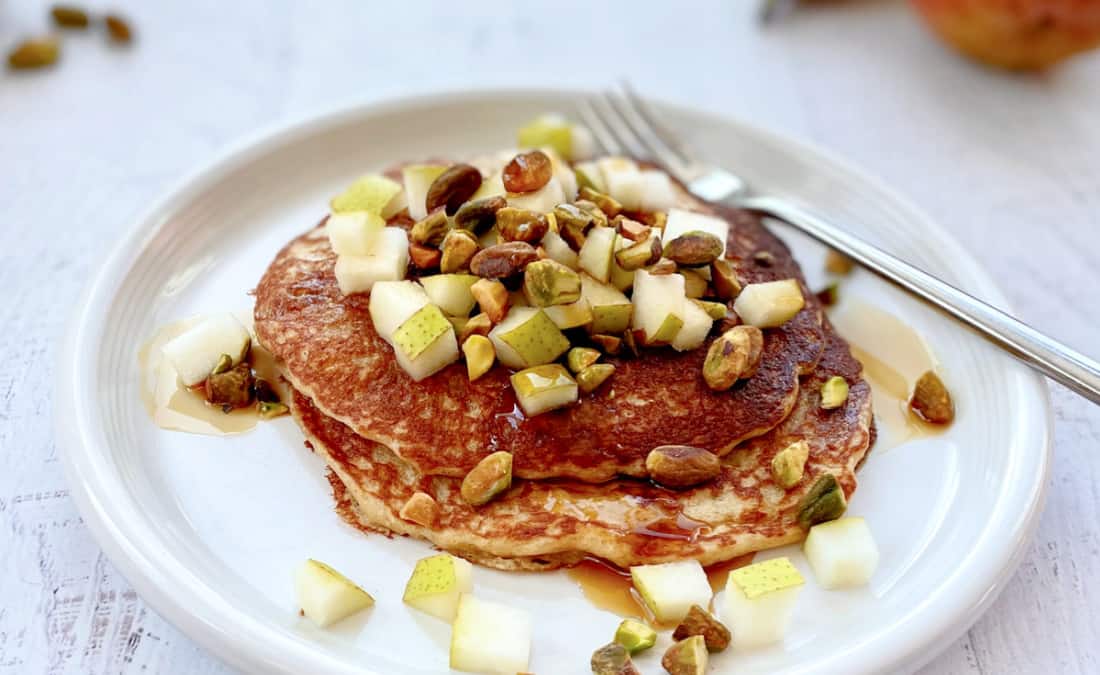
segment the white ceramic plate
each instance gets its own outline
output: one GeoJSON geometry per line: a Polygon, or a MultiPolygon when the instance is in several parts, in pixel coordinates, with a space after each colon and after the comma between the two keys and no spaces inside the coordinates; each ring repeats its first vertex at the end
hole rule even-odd
{"type": "MultiPolygon", "coordinates": [[[[205,312],[248,308],[250,290],[280,246],[318,221],[330,196],[360,174],[406,158],[466,154],[509,146],[518,123],[572,99],[578,92],[538,91],[435,96],[353,108],[266,133],[237,147],[189,179],[140,220],[103,266],[78,311],[61,357],[57,395],[58,431],[74,496],[86,521],[111,559],[156,610],[229,663],[248,671],[296,673],[427,673],[447,670],[449,626],[402,606],[400,593],[414,561],[430,552],[422,542],[362,535],[336,517],[321,462],[303,447],[301,434],[288,418],[238,437],[213,439],[154,428],[141,405],[136,354],[141,344],[164,322],[205,312]],[[376,608],[325,633],[298,617],[290,583],[292,569],[307,557],[319,557],[361,581],[378,599],[376,608]]],[[[868,518],[882,551],[880,570],[866,590],[828,593],[817,589],[796,547],[784,549],[810,578],[785,645],[751,653],[724,653],[712,659],[713,672],[885,672],[914,668],[945,647],[973,622],[1008,581],[1038,519],[1049,463],[1049,413],[1043,381],[956,326],[865,274],[856,273],[844,292],[877,305],[921,328],[957,396],[960,417],[946,436],[870,454],[850,511],[868,518]]],[[[924,215],[886,188],[820,151],[741,123],[678,107],[660,106],[672,128],[758,185],[789,193],[932,272],[998,304],[1006,301],[970,256],[924,215]]],[[[590,606],[565,573],[513,574],[477,569],[477,593],[531,610],[537,630],[531,670],[538,673],[587,673],[591,651],[610,638],[619,618],[590,606]]],[[[801,240],[792,243],[811,280],[821,267],[821,251],[801,240]]],[[[658,649],[638,662],[644,672],[660,672],[658,649]]]]}

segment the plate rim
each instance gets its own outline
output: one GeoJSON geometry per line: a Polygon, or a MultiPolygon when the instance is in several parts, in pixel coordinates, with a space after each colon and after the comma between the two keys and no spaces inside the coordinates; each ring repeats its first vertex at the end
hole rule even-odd
{"type": "MultiPolygon", "coordinates": [[[[98,415],[80,396],[81,363],[91,363],[79,354],[97,341],[104,329],[98,310],[108,304],[142,249],[180,204],[220,175],[270,151],[272,145],[294,141],[354,119],[430,104],[443,105],[480,100],[555,95],[563,100],[591,90],[547,87],[436,89],[373,101],[354,101],[313,108],[291,118],[277,120],[239,138],[185,174],[134,219],[88,281],[57,348],[53,408],[73,410],[72,417],[54,416],[55,434],[71,496],[96,543],[139,594],[163,618],[225,662],[240,668],[290,672],[304,668],[325,668],[325,672],[374,673],[347,662],[305,640],[280,635],[272,641],[272,626],[249,614],[213,597],[199,599],[170,591],[171,585],[157,583],[178,578],[166,574],[121,521],[124,514],[112,514],[104,497],[103,473],[110,463],[95,464],[94,441],[89,432],[98,415]]],[[[874,670],[915,670],[941,653],[981,617],[1011,579],[1033,539],[1046,500],[1053,452],[1054,416],[1047,381],[1036,373],[1026,373],[1031,379],[1036,413],[1025,419],[1035,426],[1040,468],[1028,492],[1030,503],[1017,518],[1010,549],[979,599],[951,615],[944,626],[888,655],[880,653],[876,662],[864,664],[874,670]]],[[[848,160],[816,144],[726,114],[649,97],[656,105],[736,126],[841,169],[879,191],[882,196],[960,256],[973,262],[970,277],[987,300],[1011,311],[1010,303],[986,269],[944,228],[893,187],[848,160]]],[[[180,565],[184,578],[190,573],[180,565]]]]}

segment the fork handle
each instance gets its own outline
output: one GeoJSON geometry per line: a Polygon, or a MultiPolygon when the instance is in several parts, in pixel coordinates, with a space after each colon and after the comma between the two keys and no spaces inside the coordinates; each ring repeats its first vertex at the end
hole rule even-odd
{"type": "Polygon", "coordinates": [[[1023,362],[1096,404],[1100,404],[1100,364],[992,306],[946,283],[867,242],[844,231],[818,216],[782,198],[762,195],[734,199],[736,206],[779,218],[824,244],[851,258],[879,276],[948,313],[1023,362]]]}

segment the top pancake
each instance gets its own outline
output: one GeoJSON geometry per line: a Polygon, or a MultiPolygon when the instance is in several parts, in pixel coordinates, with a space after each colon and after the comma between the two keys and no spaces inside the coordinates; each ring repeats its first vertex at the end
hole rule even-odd
{"type": "MultiPolygon", "coordinates": [[[[607,385],[581,398],[579,404],[524,420],[519,412],[506,368],[498,365],[473,384],[459,362],[420,382],[415,382],[397,365],[390,346],[375,333],[368,311],[369,295],[341,296],[334,274],[335,256],[321,226],[292,241],[277,256],[256,288],[255,329],[258,340],[282,362],[286,378],[327,415],[341,421],[363,437],[385,445],[423,474],[462,477],[484,456],[501,449],[513,453],[513,475],[530,479],[564,477],[599,483],[620,475],[645,476],[644,459],[652,448],[666,444],[693,445],[724,455],[740,442],[767,432],[787,417],[797,397],[799,376],[810,371],[820,356],[824,337],[820,306],[802,282],[807,306],[783,327],[766,330],[764,351],[758,373],[727,392],[711,392],[700,375],[707,347],[680,354],[666,348],[645,350],[640,358],[606,358],[618,368],[607,385]]],[[[731,224],[727,253],[743,283],[802,277],[788,249],[750,214],[736,211],[720,212],[731,224]],[[771,253],[770,265],[753,262],[757,252],[771,253]]]]}

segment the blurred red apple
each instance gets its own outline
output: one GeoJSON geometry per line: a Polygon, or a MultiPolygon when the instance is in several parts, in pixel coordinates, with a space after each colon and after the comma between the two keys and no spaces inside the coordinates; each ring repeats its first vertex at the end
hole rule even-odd
{"type": "Polygon", "coordinates": [[[1100,45],[1100,0],[910,0],[942,39],[964,53],[985,63],[1011,69],[1040,69],[1054,64],[1074,54],[1100,45]]]}

